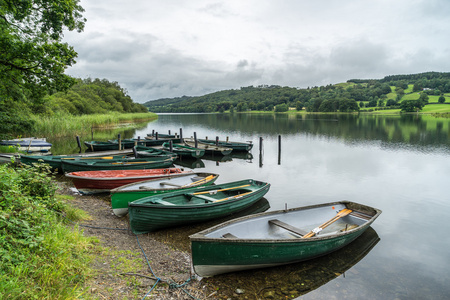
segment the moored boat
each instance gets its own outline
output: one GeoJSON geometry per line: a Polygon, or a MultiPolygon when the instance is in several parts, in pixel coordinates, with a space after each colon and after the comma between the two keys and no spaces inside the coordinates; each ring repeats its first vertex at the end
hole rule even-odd
{"type": "Polygon", "coordinates": [[[203,149],[192,147],[186,145],[176,144],[172,144],[172,148],[169,142],[166,142],[162,144],[163,149],[170,151],[170,149],[179,156],[182,157],[186,157],[199,158],[205,155],[205,150],[203,149]]]}
{"type": "Polygon", "coordinates": [[[172,156],[176,158],[178,154],[166,150],[143,146],[135,146],[134,148],[135,152],[135,156],[138,158],[142,158],[156,156],[172,156]]]}
{"type": "Polygon", "coordinates": [[[213,184],[215,182],[219,175],[211,173],[205,173],[201,172],[193,173],[192,171],[188,173],[178,174],[170,174],[166,177],[157,179],[142,181],[122,186],[111,190],[111,204],[114,214],[120,217],[126,215],[128,212],[128,203],[139,199],[160,194],[181,190],[189,191],[200,186],[205,186],[213,184]]]}
{"type": "Polygon", "coordinates": [[[159,157],[136,158],[125,158],[118,160],[111,161],[109,162],[105,160],[78,160],[72,161],[66,160],[62,160],[62,168],[64,173],[68,173],[78,171],[106,170],[122,170],[145,169],[150,169],[163,168],[170,167],[175,159],[174,157],[164,156],[159,157]]]}
{"type": "Polygon", "coordinates": [[[137,234],[149,232],[164,228],[206,221],[233,214],[250,206],[263,197],[269,190],[270,184],[263,182],[249,179],[212,186],[199,187],[189,191],[176,191],[154,196],[142,198],[129,203],[128,206],[130,225],[132,231],[137,234]]]}
{"type": "Polygon", "coordinates": [[[206,154],[221,155],[229,155],[232,151],[234,149],[225,147],[200,142],[198,139],[196,144],[194,138],[184,138],[184,143],[188,146],[196,148],[204,149],[206,154]]]}
{"type": "Polygon", "coordinates": [[[342,201],[317,205],[267,212],[228,221],[190,236],[192,253],[192,261],[195,272],[201,277],[208,277],[224,273],[250,269],[268,267],[302,261],[325,255],[343,247],[357,238],[370,226],[381,213],[378,209],[352,202],[342,201]]]}
{"type": "Polygon", "coordinates": [[[78,171],[67,173],[64,175],[71,179],[74,185],[80,193],[85,194],[103,193],[111,191],[113,189],[126,185],[138,182],[152,179],[169,178],[192,173],[192,171],[185,171],[179,168],[160,168],[158,169],[148,169],[126,170],[108,170],[86,171],[78,171]]]}
{"type": "Polygon", "coordinates": [[[198,141],[211,145],[217,145],[222,147],[229,148],[233,149],[233,151],[249,151],[251,150],[253,146],[253,142],[238,142],[230,141],[226,140],[226,141],[221,140],[215,141],[217,140],[203,139],[198,139],[198,141]]]}
{"type": "Polygon", "coordinates": [[[87,160],[91,161],[94,160],[107,160],[108,162],[122,160],[125,156],[121,155],[105,156],[91,157],[93,156],[85,156],[81,155],[20,155],[20,162],[24,164],[31,165],[35,163],[41,163],[48,164],[52,170],[57,171],[60,173],[63,173],[62,168],[62,160],[78,161],[87,160]]]}
{"type": "Polygon", "coordinates": [[[102,141],[84,141],[85,146],[91,151],[101,151],[118,150],[129,149],[134,147],[135,146],[147,146],[147,143],[145,139],[126,139],[120,140],[120,144],[118,139],[114,140],[102,141]]]}
{"type": "Polygon", "coordinates": [[[52,145],[52,144],[46,141],[46,138],[41,138],[32,137],[28,138],[21,138],[9,140],[4,140],[0,141],[0,145],[7,146],[17,146],[19,151],[30,152],[47,152],[51,149],[52,145]]]}
{"type": "Polygon", "coordinates": [[[175,138],[169,137],[158,137],[149,135],[151,136],[145,136],[146,145],[151,147],[152,146],[161,146],[163,143],[172,141],[174,143],[182,143],[182,139],[178,137],[173,137],[175,138]]]}

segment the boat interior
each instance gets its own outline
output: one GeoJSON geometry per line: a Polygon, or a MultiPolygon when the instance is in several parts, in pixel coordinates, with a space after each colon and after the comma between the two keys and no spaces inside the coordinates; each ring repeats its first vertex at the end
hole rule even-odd
{"type": "Polygon", "coordinates": [[[285,213],[263,214],[262,216],[254,218],[244,218],[240,221],[219,228],[205,234],[205,237],[210,238],[243,239],[272,239],[276,240],[283,239],[295,239],[311,237],[324,237],[351,230],[361,226],[370,220],[376,212],[360,211],[353,209],[348,209],[343,203],[331,206],[315,207],[310,209],[298,210],[292,210],[285,213]]]}

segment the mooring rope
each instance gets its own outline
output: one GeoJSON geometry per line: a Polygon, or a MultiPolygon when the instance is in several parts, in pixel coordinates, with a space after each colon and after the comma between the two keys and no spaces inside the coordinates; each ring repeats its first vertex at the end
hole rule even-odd
{"type": "MultiPolygon", "coordinates": [[[[156,278],[156,282],[155,283],[142,299],[142,300],[146,298],[155,288],[160,281],[164,281],[160,278],[154,273],[147,256],[139,241],[138,237],[139,236],[135,234],[138,245],[142,252],[152,275],[156,278]]],[[[124,228],[117,228],[99,227],[87,225],[84,225],[71,220],[61,212],[51,209],[53,211],[59,214],[68,221],[72,223],[81,227],[85,227],[93,229],[114,230],[127,231],[130,229],[124,228]]],[[[194,299],[199,300],[201,299],[196,298],[183,288],[185,286],[190,283],[190,282],[193,277],[189,277],[184,283],[179,285],[174,282],[167,282],[169,283],[169,287],[170,289],[179,288],[189,296],[194,299]]]]}

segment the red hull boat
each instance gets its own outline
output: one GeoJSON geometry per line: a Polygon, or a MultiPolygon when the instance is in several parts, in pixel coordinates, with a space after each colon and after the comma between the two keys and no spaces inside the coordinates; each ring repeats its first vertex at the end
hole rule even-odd
{"type": "Polygon", "coordinates": [[[166,168],[162,169],[148,169],[126,170],[111,170],[89,171],[82,171],[67,173],[64,175],[70,178],[77,189],[80,193],[85,194],[103,193],[108,192],[112,189],[128,184],[146,180],[177,176],[177,174],[181,174],[192,173],[192,170],[186,171],[180,168],[166,168]]]}

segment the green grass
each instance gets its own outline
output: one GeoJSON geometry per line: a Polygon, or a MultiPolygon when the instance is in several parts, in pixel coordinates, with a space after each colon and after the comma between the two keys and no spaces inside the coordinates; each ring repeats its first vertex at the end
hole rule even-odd
{"type": "Polygon", "coordinates": [[[79,135],[91,132],[92,128],[107,127],[117,126],[128,122],[132,123],[140,121],[147,121],[157,119],[157,115],[153,113],[129,113],[125,114],[115,113],[109,114],[99,114],[76,116],[65,114],[59,114],[49,117],[36,115],[32,117],[36,124],[34,131],[29,135],[50,136],[56,137],[59,136],[66,136],[72,134],[79,135]]]}
{"type": "Polygon", "coordinates": [[[70,299],[83,298],[87,288],[85,284],[92,274],[90,267],[93,249],[97,246],[94,238],[85,238],[77,228],[68,228],[60,213],[69,212],[74,219],[79,219],[85,217],[73,209],[68,209],[66,204],[56,194],[56,186],[48,174],[48,170],[43,167],[13,167],[9,165],[0,165],[0,283],[1,299],[70,299]]]}
{"type": "Polygon", "coordinates": [[[19,152],[18,147],[12,146],[0,146],[0,153],[14,153],[19,152]]]}

